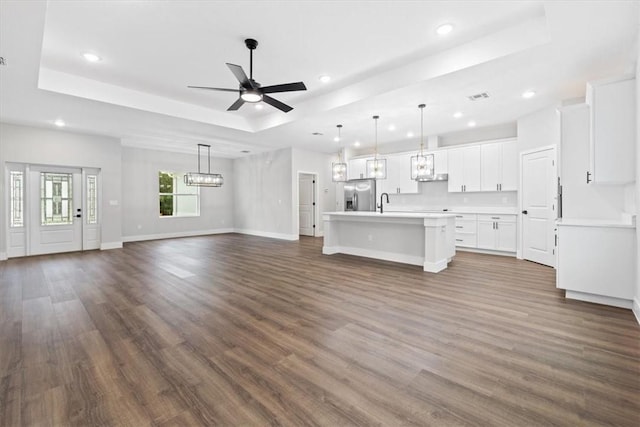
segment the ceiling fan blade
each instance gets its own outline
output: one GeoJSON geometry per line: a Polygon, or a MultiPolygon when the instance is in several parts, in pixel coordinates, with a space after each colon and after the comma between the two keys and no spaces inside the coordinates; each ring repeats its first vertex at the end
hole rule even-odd
{"type": "Polygon", "coordinates": [[[234,111],[239,109],[245,102],[242,98],[238,98],[238,100],[231,105],[227,110],[228,111],[234,111]]]}
{"type": "Polygon", "coordinates": [[[268,104],[286,113],[292,110],[293,108],[269,96],[265,95],[263,95],[263,101],[268,104]]]}
{"type": "Polygon", "coordinates": [[[191,88],[202,89],[219,91],[232,92],[239,92],[239,90],[237,89],[220,88],[210,87],[192,86],[188,86],[186,87],[191,88]]]}
{"type": "Polygon", "coordinates": [[[296,83],[291,83],[275,85],[263,87],[260,89],[262,93],[274,93],[294,91],[299,91],[308,89],[303,82],[294,82],[296,83]]]}
{"type": "Polygon", "coordinates": [[[254,87],[247,76],[242,67],[234,64],[226,63],[228,64],[226,64],[231,71],[243,87],[248,88],[252,88],[254,87]]]}

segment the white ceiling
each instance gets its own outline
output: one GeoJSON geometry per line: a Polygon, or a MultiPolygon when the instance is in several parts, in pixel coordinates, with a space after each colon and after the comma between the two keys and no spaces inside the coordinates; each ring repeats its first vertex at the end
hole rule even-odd
{"type": "Polygon", "coordinates": [[[475,120],[480,127],[515,121],[519,117],[564,99],[584,96],[585,81],[633,72],[635,61],[635,44],[638,28],[638,1],[339,1],[0,1],[0,53],[8,64],[0,69],[0,121],[50,127],[58,117],[67,123],[66,130],[116,136],[126,145],[181,151],[194,151],[197,143],[210,143],[216,156],[239,157],[243,149],[253,152],[288,146],[324,152],[337,152],[336,124],[343,124],[343,144],[373,145],[374,127],[371,115],[380,114],[378,142],[383,145],[406,140],[409,130],[419,137],[420,114],[417,105],[425,102],[425,135],[442,134],[466,129],[467,120],[475,120]],[[233,113],[225,110],[237,99],[237,94],[187,89],[187,85],[234,87],[238,84],[224,63],[240,64],[248,72],[249,55],[243,41],[250,36],[260,43],[254,54],[254,77],[262,86],[304,80],[308,91],[272,95],[295,108],[287,114],[266,105],[261,111],[248,104],[233,113]],[[434,29],[446,21],[455,25],[453,33],[439,37],[434,29]],[[98,63],[87,63],[81,55],[88,50],[104,58],[98,63]],[[466,96],[487,91],[491,98],[471,103],[466,96]],[[536,97],[526,100],[520,94],[529,88],[538,92],[536,97]],[[323,85],[317,77],[329,73],[332,82],[323,85]],[[463,111],[464,118],[453,119],[454,111],[463,111]]]}

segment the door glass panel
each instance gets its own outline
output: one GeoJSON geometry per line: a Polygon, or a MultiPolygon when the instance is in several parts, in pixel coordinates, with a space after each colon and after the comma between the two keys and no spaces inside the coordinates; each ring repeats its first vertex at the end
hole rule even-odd
{"type": "Polygon", "coordinates": [[[72,190],[72,174],[56,173],[51,173],[43,172],[41,175],[41,225],[51,225],[72,224],[72,199],[73,195],[72,190]]]}
{"type": "Polygon", "coordinates": [[[23,191],[24,183],[24,173],[21,171],[10,171],[10,227],[24,227],[24,218],[23,214],[24,210],[24,195],[23,191]]]}
{"type": "Polygon", "coordinates": [[[97,175],[87,175],[87,214],[86,216],[87,220],[87,224],[97,224],[98,220],[97,219],[97,175]]]}

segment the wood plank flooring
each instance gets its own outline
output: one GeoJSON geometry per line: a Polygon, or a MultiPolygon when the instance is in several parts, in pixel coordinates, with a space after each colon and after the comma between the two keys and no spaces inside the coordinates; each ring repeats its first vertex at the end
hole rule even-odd
{"type": "Polygon", "coordinates": [[[125,244],[124,249],[14,259],[0,263],[0,425],[88,425],[173,426],[204,425],[324,425],[445,426],[640,425],[640,328],[629,310],[567,300],[555,287],[554,269],[511,258],[459,252],[448,269],[436,275],[416,267],[343,255],[321,256],[322,239],[307,238],[293,242],[230,234],[125,244]]]}

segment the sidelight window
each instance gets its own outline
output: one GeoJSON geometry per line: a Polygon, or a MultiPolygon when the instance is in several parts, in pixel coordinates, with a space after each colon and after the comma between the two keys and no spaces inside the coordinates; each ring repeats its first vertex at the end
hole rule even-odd
{"type": "Polygon", "coordinates": [[[21,171],[10,171],[10,227],[24,227],[24,173],[21,171]]]}
{"type": "Polygon", "coordinates": [[[97,175],[87,175],[87,211],[86,216],[87,220],[87,224],[98,224],[98,211],[97,188],[97,175]]]}

